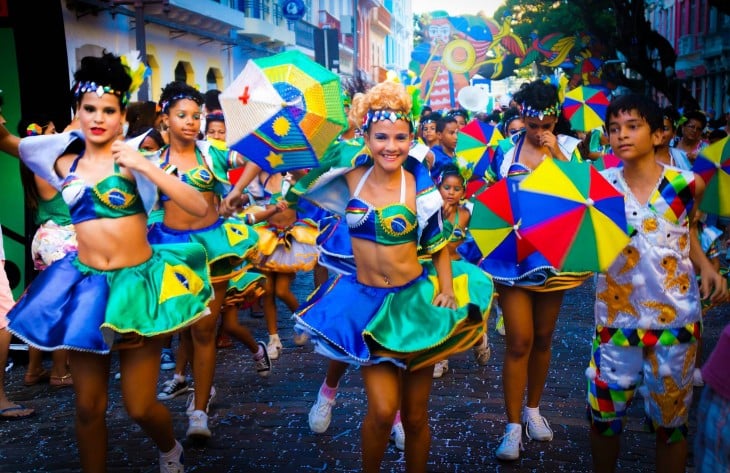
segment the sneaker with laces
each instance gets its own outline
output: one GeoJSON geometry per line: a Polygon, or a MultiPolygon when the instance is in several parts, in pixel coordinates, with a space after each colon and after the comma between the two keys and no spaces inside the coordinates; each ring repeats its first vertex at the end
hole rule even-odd
{"type": "Polygon", "coordinates": [[[283,347],[280,341],[278,334],[274,334],[269,336],[269,341],[267,345],[267,350],[270,360],[277,360],[281,353],[283,347]]]}
{"type": "MultiPolygon", "coordinates": [[[[191,415],[195,409],[195,395],[194,390],[188,397],[186,401],[186,414],[191,415]]],[[[210,395],[208,401],[206,405],[205,413],[208,413],[213,400],[216,395],[216,391],[214,387],[215,386],[211,386],[210,395]]]]}
{"type": "Polygon", "coordinates": [[[509,423],[506,427],[505,432],[495,453],[496,457],[501,460],[508,460],[510,461],[519,459],[520,451],[524,449],[522,443],[522,428],[520,424],[509,423]]]}
{"type": "Polygon", "coordinates": [[[539,412],[539,410],[529,414],[526,407],[523,412],[523,423],[525,427],[525,433],[530,440],[543,441],[552,441],[553,437],[553,431],[548,422],[539,412]]]}
{"type": "Polygon", "coordinates": [[[486,333],[482,336],[482,341],[478,345],[474,346],[473,351],[475,359],[478,365],[483,366],[487,364],[491,357],[491,349],[488,342],[488,338],[486,333]]]}
{"type": "Polygon", "coordinates": [[[189,426],[186,433],[186,437],[192,440],[204,440],[209,439],[212,435],[210,430],[208,427],[208,416],[203,410],[194,410],[189,416],[189,426]]]}
{"type": "Polygon", "coordinates": [[[176,449],[179,445],[179,454],[171,459],[164,459],[165,454],[160,453],[160,473],[184,473],[184,452],[181,445],[176,441],[176,449]]]}
{"type": "Polygon", "coordinates": [[[176,365],[174,355],[172,349],[168,348],[163,348],[161,355],[161,366],[160,364],[161,369],[166,371],[173,370],[176,365]]]}
{"type": "Polygon", "coordinates": [[[259,376],[264,377],[268,377],[271,372],[271,361],[268,352],[266,344],[261,341],[257,341],[258,346],[262,348],[263,354],[262,358],[257,360],[256,358],[253,359],[255,368],[259,376]]]}
{"type": "Polygon", "coordinates": [[[173,378],[163,383],[162,389],[157,395],[157,400],[169,400],[175,397],[185,393],[189,391],[190,387],[189,383],[185,380],[180,381],[174,377],[173,378]]]}
{"type": "Polygon", "coordinates": [[[447,372],[449,368],[448,364],[448,360],[443,360],[439,361],[434,365],[433,378],[436,379],[440,378],[447,372]]]}
{"type": "Polygon", "coordinates": [[[405,432],[403,427],[402,422],[396,422],[392,427],[391,433],[390,440],[394,442],[396,448],[401,451],[405,451],[405,432]]]}
{"type": "Polygon", "coordinates": [[[308,418],[310,429],[314,432],[320,434],[326,432],[331,422],[332,409],[335,404],[335,399],[330,399],[324,396],[320,392],[318,395],[317,400],[310,410],[308,418]]]}

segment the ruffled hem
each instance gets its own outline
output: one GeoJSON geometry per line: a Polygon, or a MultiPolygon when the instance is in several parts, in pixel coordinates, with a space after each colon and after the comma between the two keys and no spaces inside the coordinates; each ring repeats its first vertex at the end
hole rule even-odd
{"type": "Polygon", "coordinates": [[[97,353],[108,353],[118,341],[127,341],[125,334],[136,334],[142,337],[151,337],[173,332],[193,323],[209,312],[207,305],[213,296],[204,249],[196,244],[154,245],[152,257],[139,265],[108,271],[95,270],[79,262],[76,253],[70,253],[43,271],[29,287],[8,315],[10,321],[9,330],[30,345],[46,350],[67,349],[97,353]]]}

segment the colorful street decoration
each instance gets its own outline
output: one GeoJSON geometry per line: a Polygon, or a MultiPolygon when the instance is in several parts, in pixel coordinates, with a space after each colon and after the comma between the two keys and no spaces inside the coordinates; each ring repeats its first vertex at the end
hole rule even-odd
{"type": "Polygon", "coordinates": [[[470,84],[470,80],[476,73],[490,80],[498,80],[514,75],[516,70],[532,66],[536,64],[544,68],[560,68],[565,72],[569,82],[569,89],[584,85],[598,86],[613,89],[613,85],[606,82],[602,75],[602,67],[606,60],[606,47],[588,32],[569,36],[559,32],[550,33],[541,38],[535,33],[526,41],[513,32],[513,19],[507,15],[500,22],[482,15],[449,16],[446,11],[437,10],[423,16],[422,27],[425,40],[412,51],[410,68],[417,76],[420,85],[421,99],[435,111],[459,107],[458,94],[461,89],[470,84]]]}

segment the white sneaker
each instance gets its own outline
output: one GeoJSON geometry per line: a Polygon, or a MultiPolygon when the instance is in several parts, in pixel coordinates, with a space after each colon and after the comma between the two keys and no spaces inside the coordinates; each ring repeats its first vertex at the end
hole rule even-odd
{"type": "Polygon", "coordinates": [[[699,368],[695,368],[693,372],[692,380],[694,388],[695,387],[701,387],[705,384],[703,379],[701,370],[699,368]]]}
{"type": "Polygon", "coordinates": [[[277,360],[279,357],[283,348],[278,335],[279,334],[269,335],[269,341],[267,345],[267,351],[271,360],[277,360]]]}
{"type": "Polygon", "coordinates": [[[306,344],[309,340],[310,339],[309,335],[305,332],[300,333],[302,334],[295,334],[293,338],[293,342],[298,346],[302,346],[306,344]]]}
{"type": "Polygon", "coordinates": [[[481,343],[473,348],[474,357],[478,365],[483,366],[487,364],[491,357],[491,349],[488,342],[488,338],[486,332],[482,338],[481,343]]]}
{"type": "Polygon", "coordinates": [[[520,453],[520,451],[524,449],[522,443],[522,428],[520,424],[510,423],[506,425],[505,433],[501,440],[500,444],[495,453],[497,458],[501,460],[518,460],[520,453]]]}
{"type": "Polygon", "coordinates": [[[553,438],[553,431],[550,427],[548,421],[537,411],[529,415],[526,407],[523,411],[523,421],[525,428],[525,433],[530,440],[543,441],[551,441],[553,438]]]}
{"type": "Polygon", "coordinates": [[[439,361],[434,365],[433,378],[436,379],[440,378],[447,372],[449,368],[448,364],[448,360],[443,360],[439,361]]]}
{"type": "Polygon", "coordinates": [[[332,410],[333,406],[336,404],[335,399],[330,399],[324,396],[320,392],[318,395],[317,400],[310,410],[308,417],[310,429],[314,432],[320,434],[326,432],[331,422],[332,410]]]}
{"type": "Polygon", "coordinates": [[[193,440],[202,440],[209,439],[212,435],[210,430],[208,427],[208,416],[203,410],[194,410],[189,416],[189,426],[186,433],[187,437],[193,440]]]}
{"type": "MultiPolygon", "coordinates": [[[[184,452],[181,445],[179,448],[179,455],[173,459],[169,459],[165,461],[162,454],[160,454],[160,473],[184,473],[184,452]]],[[[176,447],[180,445],[176,440],[176,447]]]]}
{"type": "MultiPolygon", "coordinates": [[[[186,401],[186,412],[189,417],[195,409],[195,395],[194,390],[188,397],[186,401]]],[[[208,401],[206,405],[205,413],[208,413],[213,400],[216,395],[216,391],[214,387],[215,386],[211,386],[210,395],[208,401]]]]}
{"type": "Polygon", "coordinates": [[[403,426],[401,422],[397,422],[392,426],[391,435],[390,439],[394,442],[396,448],[401,451],[405,451],[405,432],[403,426]]]}

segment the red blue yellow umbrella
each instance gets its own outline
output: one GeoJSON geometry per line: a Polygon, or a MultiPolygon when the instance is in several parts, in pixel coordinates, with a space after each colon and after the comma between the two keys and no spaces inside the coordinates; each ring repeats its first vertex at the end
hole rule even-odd
{"type": "Polygon", "coordinates": [[[460,130],[457,136],[457,142],[455,150],[456,156],[456,164],[462,170],[462,174],[468,180],[473,176],[480,179],[484,174],[493,158],[500,141],[504,138],[496,127],[480,120],[472,120],[460,130]]]}
{"type": "Polygon", "coordinates": [[[236,79],[221,94],[219,98],[224,111],[227,131],[226,140],[228,147],[240,153],[268,172],[281,172],[289,170],[316,167],[319,159],[328,147],[348,125],[343,105],[339,77],[295,49],[276,55],[250,60],[236,79]]]}
{"type": "Polygon", "coordinates": [[[698,156],[693,165],[693,171],[701,176],[705,182],[706,186],[703,198],[700,204],[700,209],[708,213],[727,217],[730,216],[730,137],[726,137],[704,148],[698,156]]]}
{"type": "Polygon", "coordinates": [[[589,131],[603,126],[605,118],[606,111],[610,101],[608,96],[604,90],[600,88],[588,86],[579,86],[565,93],[565,97],[562,106],[562,112],[565,118],[568,119],[573,129],[579,131],[589,131]]]}
{"type": "Polygon", "coordinates": [[[518,198],[522,217],[521,234],[555,267],[563,271],[605,271],[629,242],[625,211],[624,196],[611,185],[593,166],[586,163],[569,162],[547,159],[522,181],[518,198]]]}
{"type": "Polygon", "coordinates": [[[493,268],[499,265],[501,274],[513,271],[516,277],[519,271],[518,265],[536,252],[535,247],[520,234],[522,224],[516,195],[518,194],[517,182],[509,179],[502,179],[490,187],[477,193],[472,199],[473,207],[469,230],[486,264],[481,264],[485,268],[493,268]]]}

